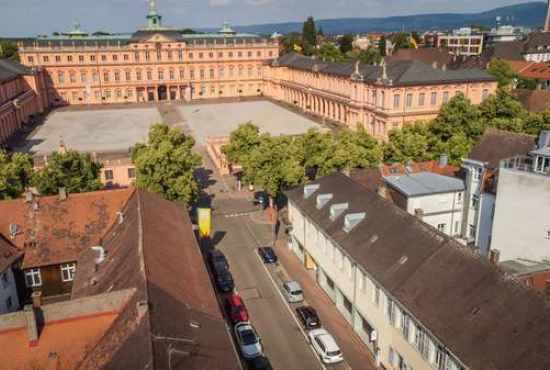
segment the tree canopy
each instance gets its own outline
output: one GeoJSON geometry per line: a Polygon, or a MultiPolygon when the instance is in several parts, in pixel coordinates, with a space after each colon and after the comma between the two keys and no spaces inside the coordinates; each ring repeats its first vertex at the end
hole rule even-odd
{"type": "Polygon", "coordinates": [[[28,182],[28,180],[32,174],[33,170],[32,158],[29,155],[20,153],[9,154],[0,148],[0,199],[11,199],[16,198],[22,195],[28,182]]]}
{"type": "Polygon", "coordinates": [[[315,22],[313,17],[309,16],[305,21],[303,25],[302,36],[302,44],[304,54],[311,55],[315,53],[315,48],[317,44],[316,37],[317,39],[317,32],[315,22]]]}
{"type": "Polygon", "coordinates": [[[517,72],[514,69],[505,59],[496,58],[491,60],[487,67],[487,72],[496,78],[498,82],[499,87],[503,88],[507,88],[511,87],[518,78],[517,72]]]}
{"type": "Polygon", "coordinates": [[[344,58],[339,48],[337,48],[334,44],[330,43],[324,43],[319,46],[316,54],[318,58],[324,61],[328,61],[335,62],[342,61],[344,58]]]}
{"type": "Polygon", "coordinates": [[[136,176],[134,183],[135,187],[144,188],[151,192],[162,195],[169,200],[177,201],[188,206],[198,197],[199,187],[193,176],[195,168],[201,164],[200,156],[192,152],[195,141],[191,136],[182,133],[164,124],[156,124],[150,127],[147,144],[136,144],[132,149],[132,159],[135,166],[136,176]]]}
{"type": "Polygon", "coordinates": [[[221,148],[222,153],[226,156],[227,161],[231,164],[238,164],[243,165],[252,150],[261,144],[261,140],[259,128],[250,122],[238,125],[238,128],[230,133],[229,139],[228,143],[221,148]]]}
{"type": "Polygon", "coordinates": [[[342,54],[346,54],[352,51],[353,47],[353,37],[349,35],[345,35],[340,38],[339,43],[339,49],[342,54]]]}
{"type": "Polygon", "coordinates": [[[20,55],[19,57],[18,47],[16,43],[9,41],[1,41],[0,44],[0,59],[5,59],[3,58],[11,59],[15,61],[20,61],[20,55]]]}
{"type": "Polygon", "coordinates": [[[100,172],[103,166],[99,163],[94,161],[89,154],[82,154],[73,150],[69,150],[65,153],[53,152],[49,163],[44,167],[33,174],[31,178],[31,184],[36,187],[39,193],[43,195],[49,195],[58,194],[59,188],[64,187],[70,193],[79,193],[93,191],[103,188],[100,178],[100,172]]]}
{"type": "Polygon", "coordinates": [[[381,63],[382,57],[379,51],[375,49],[358,50],[354,49],[348,54],[351,59],[359,60],[362,64],[369,65],[375,65],[381,63]]]}

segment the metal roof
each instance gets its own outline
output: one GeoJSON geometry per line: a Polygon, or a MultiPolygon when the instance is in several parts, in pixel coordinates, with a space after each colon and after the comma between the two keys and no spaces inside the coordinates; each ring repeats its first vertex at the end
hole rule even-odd
{"type": "Polygon", "coordinates": [[[428,172],[422,173],[414,173],[398,176],[388,176],[383,179],[401,193],[408,197],[433,194],[463,191],[465,187],[463,180],[428,172]]]}
{"type": "Polygon", "coordinates": [[[532,155],[537,155],[541,156],[550,157],[550,147],[547,146],[540,149],[535,150],[530,153],[532,155]]]}

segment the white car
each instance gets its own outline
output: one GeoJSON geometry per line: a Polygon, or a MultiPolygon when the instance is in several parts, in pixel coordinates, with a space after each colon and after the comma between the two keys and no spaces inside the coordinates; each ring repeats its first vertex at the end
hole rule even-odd
{"type": "Polygon", "coordinates": [[[282,284],[282,290],[283,294],[288,302],[293,303],[301,302],[305,299],[304,298],[303,292],[298,282],[294,281],[287,281],[282,284]]]}
{"type": "Polygon", "coordinates": [[[324,329],[316,329],[308,332],[309,339],[315,350],[325,364],[331,364],[341,362],[343,361],[343,357],[341,351],[333,337],[324,329]]]}
{"type": "Polygon", "coordinates": [[[235,335],[240,348],[241,353],[245,359],[251,359],[259,357],[263,355],[262,346],[261,346],[259,337],[256,332],[253,326],[248,322],[242,322],[235,325],[235,335]]]}

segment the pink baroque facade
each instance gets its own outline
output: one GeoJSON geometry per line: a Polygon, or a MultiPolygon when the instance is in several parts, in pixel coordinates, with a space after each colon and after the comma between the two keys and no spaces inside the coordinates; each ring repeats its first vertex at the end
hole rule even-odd
{"type": "Polygon", "coordinates": [[[399,60],[377,66],[363,66],[347,62],[335,63],[324,62],[293,53],[284,55],[266,67],[264,73],[265,94],[273,98],[295,105],[322,118],[343,124],[353,129],[359,124],[363,125],[367,132],[380,139],[385,140],[392,129],[401,129],[405,122],[426,122],[436,117],[442,104],[457,94],[462,94],[476,104],[480,103],[496,90],[497,84],[494,78],[482,71],[466,70],[451,71],[439,70],[413,60],[399,60]]]}
{"type": "Polygon", "coordinates": [[[263,92],[263,65],[266,60],[278,58],[279,48],[277,40],[249,34],[238,34],[226,24],[217,34],[183,34],[171,28],[161,26],[161,17],[156,11],[153,0],[147,18],[148,26],[140,29],[132,35],[86,35],[76,23],[68,34],[21,42],[19,46],[22,60],[27,66],[43,67],[47,74],[47,95],[54,105],[74,104],[79,105],[171,100],[184,101],[230,97],[262,96],[263,92]]]}
{"type": "Polygon", "coordinates": [[[12,135],[22,129],[23,125],[27,124],[37,113],[42,113],[48,104],[43,93],[45,89],[45,81],[42,69],[36,69],[28,68],[16,62],[5,59],[0,61],[0,144],[3,144],[12,135]]]}

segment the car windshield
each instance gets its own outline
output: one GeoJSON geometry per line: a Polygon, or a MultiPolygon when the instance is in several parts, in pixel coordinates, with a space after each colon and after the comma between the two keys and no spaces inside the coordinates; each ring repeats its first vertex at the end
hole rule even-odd
{"type": "Polygon", "coordinates": [[[245,345],[252,345],[257,343],[257,338],[255,334],[252,330],[246,330],[241,333],[242,343],[245,345]]]}
{"type": "Polygon", "coordinates": [[[300,290],[296,290],[294,291],[290,294],[295,295],[297,296],[302,295],[302,291],[300,290]]]}
{"type": "Polygon", "coordinates": [[[340,350],[336,350],[334,351],[327,351],[327,356],[337,356],[341,354],[341,351],[340,350]]]}

